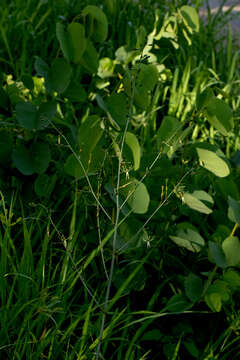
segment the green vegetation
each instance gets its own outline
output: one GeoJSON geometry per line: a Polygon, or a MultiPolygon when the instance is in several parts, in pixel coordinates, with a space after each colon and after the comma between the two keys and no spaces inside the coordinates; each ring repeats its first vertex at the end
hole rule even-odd
{"type": "Polygon", "coordinates": [[[238,359],[240,320],[240,243],[239,236],[240,214],[240,98],[239,49],[229,26],[227,36],[219,32],[231,16],[231,11],[208,16],[207,25],[197,16],[202,1],[107,0],[103,1],[27,0],[24,8],[20,0],[2,0],[0,6],[0,244],[0,297],[1,301],[0,358],[14,360],[62,359],[67,360],[105,359],[109,360],[178,359],[238,359]]]}

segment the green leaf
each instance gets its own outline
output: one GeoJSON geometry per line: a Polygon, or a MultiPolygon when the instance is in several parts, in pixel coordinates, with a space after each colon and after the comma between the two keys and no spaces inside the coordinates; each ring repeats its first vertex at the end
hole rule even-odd
{"type": "Polygon", "coordinates": [[[203,283],[201,278],[194,274],[190,274],[185,278],[184,283],[185,292],[188,298],[193,302],[195,302],[199,300],[202,294],[203,290],[203,283]]]}
{"type": "Polygon", "coordinates": [[[121,126],[125,126],[126,122],[127,106],[127,101],[126,96],[123,92],[118,94],[114,93],[107,97],[105,101],[108,109],[114,121],[121,126]]]}
{"type": "MultiPolygon", "coordinates": [[[[97,171],[101,169],[105,155],[105,152],[98,146],[91,152],[87,152],[83,151],[78,155],[87,175],[89,176],[91,175],[95,175],[97,171]]],[[[85,174],[83,169],[78,159],[76,159],[75,155],[71,154],[67,159],[65,164],[64,169],[67,174],[72,176],[78,179],[84,178],[85,174]]]]}
{"type": "Polygon", "coordinates": [[[83,25],[79,23],[76,22],[72,22],[72,23],[68,25],[68,32],[69,44],[68,46],[71,52],[71,61],[72,61],[76,64],[80,63],[82,56],[84,53],[88,45],[87,44],[87,40],[85,37],[85,30],[83,25]]]}
{"type": "Polygon", "coordinates": [[[193,252],[200,252],[202,248],[205,244],[205,240],[203,239],[199,233],[189,228],[187,229],[181,229],[178,231],[176,236],[170,236],[170,237],[177,245],[185,248],[193,252]]]}
{"type": "Polygon", "coordinates": [[[13,150],[12,157],[13,162],[16,167],[22,174],[27,175],[31,175],[35,172],[33,159],[32,158],[28,149],[27,149],[22,145],[13,150]]]}
{"type": "Polygon", "coordinates": [[[185,191],[182,198],[184,203],[190,207],[191,208],[195,210],[205,214],[209,214],[212,213],[212,209],[205,205],[203,201],[212,205],[214,202],[214,201],[210,195],[204,191],[195,191],[191,194],[186,192],[185,191]]]}
{"type": "Polygon", "coordinates": [[[55,91],[59,93],[63,93],[66,90],[70,83],[72,73],[72,69],[68,62],[64,59],[63,58],[59,58],[54,60],[52,65],[45,79],[46,81],[46,85],[49,91],[55,91]]]}
{"type": "Polygon", "coordinates": [[[142,64],[142,63],[139,65],[135,65],[134,72],[139,75],[136,78],[136,85],[140,91],[143,89],[146,91],[152,91],[157,83],[158,81],[158,71],[155,65],[149,64],[142,64]]]}
{"type": "Polygon", "coordinates": [[[227,161],[222,157],[217,154],[217,152],[212,151],[211,147],[206,144],[202,143],[204,144],[198,144],[196,148],[197,153],[199,158],[200,165],[214,174],[219,177],[225,177],[229,175],[230,173],[230,167],[227,161]]]}
{"type": "Polygon", "coordinates": [[[159,341],[163,336],[163,334],[159,331],[161,330],[155,329],[151,330],[150,330],[144,333],[141,339],[143,341],[159,341]]]}
{"type": "Polygon", "coordinates": [[[55,186],[57,179],[57,175],[55,174],[51,176],[49,176],[46,174],[40,174],[37,178],[34,183],[34,189],[37,195],[41,197],[49,198],[55,186]]]}
{"type": "Polygon", "coordinates": [[[98,53],[93,44],[90,40],[88,40],[86,49],[82,57],[81,58],[80,63],[85,69],[91,73],[97,73],[99,64],[98,56],[99,57],[98,53]]]}
{"type": "Polygon", "coordinates": [[[79,150],[79,161],[74,154],[69,156],[66,162],[65,167],[65,172],[70,175],[80,179],[85,176],[83,168],[84,166],[85,172],[89,175],[93,175],[102,165],[103,160],[105,155],[103,150],[99,147],[97,145],[102,135],[103,131],[101,127],[100,118],[95,115],[86,118],[84,122],[80,127],[78,131],[79,150]],[[80,162],[82,163],[83,167],[81,166],[80,162]]]}
{"type": "Polygon", "coordinates": [[[95,42],[101,42],[105,41],[108,35],[108,23],[107,18],[105,14],[101,9],[96,6],[92,5],[88,5],[83,9],[82,14],[85,18],[84,20],[87,34],[87,37],[91,37],[95,42]]]}
{"type": "Polygon", "coordinates": [[[189,303],[186,297],[182,294],[176,294],[171,297],[166,306],[166,309],[171,312],[182,312],[187,310],[193,305],[189,303]]]}
{"type": "Polygon", "coordinates": [[[22,103],[18,103],[16,106],[16,116],[17,120],[21,126],[28,130],[32,130],[37,129],[38,116],[37,107],[31,103],[29,102],[24,102],[22,103]]]}
{"type": "Polygon", "coordinates": [[[228,206],[229,204],[228,213],[228,217],[232,222],[237,223],[240,227],[240,201],[237,201],[230,196],[228,198],[228,206]]]}
{"type": "Polygon", "coordinates": [[[232,115],[232,111],[228,105],[223,101],[219,99],[213,99],[207,104],[206,109],[206,111],[208,120],[210,123],[212,125],[224,135],[227,136],[230,131],[232,131],[234,124],[232,115]]]}
{"type": "Polygon", "coordinates": [[[134,163],[134,171],[138,170],[140,166],[141,150],[137,137],[132,133],[128,132],[126,134],[125,142],[127,146],[131,149],[133,157],[134,163]]]}
{"type": "Polygon", "coordinates": [[[240,264],[240,242],[238,238],[233,236],[230,236],[224,240],[222,244],[223,251],[226,257],[226,261],[229,267],[230,266],[236,266],[240,264]]]}
{"type": "Polygon", "coordinates": [[[157,143],[158,147],[163,146],[161,145],[166,144],[167,151],[169,149],[172,144],[176,136],[182,128],[182,124],[174,117],[170,116],[165,116],[162,121],[157,133],[157,143]]]}
{"type": "Polygon", "coordinates": [[[137,180],[133,178],[132,177],[127,185],[128,186],[123,187],[120,192],[123,196],[128,197],[128,195],[130,195],[127,202],[132,209],[134,213],[139,214],[143,214],[147,212],[150,200],[149,194],[147,189],[145,185],[137,180]]]}
{"type": "MultiPolygon", "coordinates": [[[[65,30],[64,24],[58,23],[56,25],[56,35],[58,40],[60,44],[61,49],[65,58],[69,61],[71,61],[72,57],[72,53],[71,55],[72,50],[70,46],[69,37],[68,33],[65,30]]],[[[43,74],[42,76],[44,76],[43,74]]]]}
{"type": "Polygon", "coordinates": [[[206,303],[213,312],[219,312],[221,311],[222,303],[222,299],[221,294],[217,293],[208,293],[210,294],[206,294],[204,299],[206,303]]]}
{"type": "Polygon", "coordinates": [[[190,28],[193,31],[199,32],[199,21],[198,14],[195,8],[191,6],[183,5],[180,9],[181,14],[184,20],[184,22],[188,29],[190,28]]]}
{"type": "Polygon", "coordinates": [[[48,64],[39,57],[37,56],[35,56],[35,58],[34,67],[37,73],[37,75],[45,78],[47,76],[49,69],[49,68],[48,64]]]}
{"type": "Polygon", "coordinates": [[[113,76],[114,73],[115,63],[112,59],[105,57],[106,58],[101,58],[99,62],[98,72],[98,76],[102,78],[103,79],[113,76]]]}
{"type": "Polygon", "coordinates": [[[53,119],[57,111],[57,106],[56,102],[47,102],[41,104],[38,110],[38,124],[37,128],[39,129],[43,129],[49,125],[49,124],[53,119]]]}
{"type": "Polygon", "coordinates": [[[207,290],[206,294],[208,294],[217,293],[221,295],[221,298],[222,302],[226,302],[229,301],[231,294],[230,290],[228,286],[227,282],[223,281],[224,280],[216,279],[213,284],[211,284],[207,290]]]}
{"type": "Polygon", "coordinates": [[[227,266],[226,258],[222,248],[221,244],[213,242],[214,241],[209,241],[208,246],[209,244],[209,260],[214,262],[217,265],[222,268],[226,268],[227,266]]]}
{"type": "Polygon", "coordinates": [[[85,102],[87,99],[87,94],[83,86],[78,82],[73,80],[74,81],[71,81],[68,87],[65,91],[64,93],[64,97],[68,98],[70,101],[75,102],[85,102]]]}
{"type": "Polygon", "coordinates": [[[232,269],[229,269],[225,271],[223,275],[223,279],[228,285],[231,289],[235,290],[239,290],[240,288],[240,274],[236,271],[232,269]]]}
{"type": "Polygon", "coordinates": [[[44,173],[47,169],[49,165],[49,163],[51,159],[51,155],[49,145],[46,143],[40,142],[36,142],[30,147],[29,151],[33,160],[34,172],[40,174],[44,173]]]}
{"type": "Polygon", "coordinates": [[[96,146],[100,139],[103,133],[103,129],[101,127],[100,119],[98,115],[94,115],[87,117],[83,124],[79,127],[78,133],[78,137],[80,149],[81,152],[84,152],[88,154],[92,152],[96,146]]]}
{"type": "Polygon", "coordinates": [[[13,137],[9,130],[1,129],[0,132],[0,163],[7,163],[9,160],[11,156],[12,149],[13,143],[13,137]]]}

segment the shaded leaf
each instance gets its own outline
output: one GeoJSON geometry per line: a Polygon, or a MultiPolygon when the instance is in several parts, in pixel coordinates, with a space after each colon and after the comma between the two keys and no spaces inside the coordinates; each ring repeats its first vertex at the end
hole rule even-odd
{"type": "Polygon", "coordinates": [[[51,155],[49,145],[46,143],[40,142],[36,142],[30,147],[29,151],[33,160],[34,172],[38,173],[39,174],[44,173],[47,169],[49,165],[49,163],[51,159],[51,155]]]}
{"type": "Polygon", "coordinates": [[[82,14],[85,18],[85,24],[87,35],[87,37],[92,37],[94,41],[98,42],[102,42],[106,40],[108,33],[108,23],[107,18],[105,14],[99,7],[92,5],[88,5],[83,9],[82,14]]]}
{"type": "Polygon", "coordinates": [[[69,43],[66,43],[68,47],[70,50],[71,57],[70,59],[76,64],[80,63],[81,58],[87,47],[87,40],[85,37],[85,30],[83,25],[79,23],[75,22],[72,22],[72,23],[68,25],[68,38],[69,43]]]}
{"type": "Polygon", "coordinates": [[[36,106],[29,102],[21,102],[23,103],[18,103],[16,106],[16,118],[20,125],[26,129],[30,130],[37,129],[38,115],[36,106]]]}
{"type": "Polygon", "coordinates": [[[27,149],[22,145],[13,150],[12,157],[13,162],[16,167],[22,174],[27,175],[31,175],[35,172],[33,159],[32,158],[28,149],[27,149]]]}
{"type": "Polygon", "coordinates": [[[194,274],[190,274],[185,278],[184,283],[185,292],[187,296],[191,301],[195,302],[200,299],[201,296],[203,291],[203,284],[202,279],[198,276],[194,274]]]}
{"type": "Polygon", "coordinates": [[[72,73],[72,69],[68,62],[64,59],[63,58],[59,58],[54,60],[45,80],[46,80],[46,85],[49,91],[55,91],[59,93],[63,93],[66,90],[70,83],[72,73]]]}
{"type": "Polygon", "coordinates": [[[208,246],[209,244],[209,255],[210,259],[209,260],[214,262],[217,265],[222,268],[226,268],[227,266],[226,258],[222,248],[221,244],[213,242],[214,241],[209,241],[208,246]]]}
{"type": "Polygon", "coordinates": [[[188,301],[186,297],[182,294],[176,294],[171,297],[166,306],[166,309],[171,312],[182,312],[187,310],[192,306],[188,301]]]}
{"type": "Polygon", "coordinates": [[[228,217],[232,222],[237,223],[240,227],[240,201],[237,201],[230,196],[228,198],[228,206],[229,204],[228,211],[228,217]]]}

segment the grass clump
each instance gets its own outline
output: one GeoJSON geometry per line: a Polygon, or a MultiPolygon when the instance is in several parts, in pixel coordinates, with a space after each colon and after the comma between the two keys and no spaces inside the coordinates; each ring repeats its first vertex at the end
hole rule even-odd
{"type": "Polygon", "coordinates": [[[201,1],[169,2],[158,4],[153,1],[112,1],[58,2],[30,0],[24,9],[18,1],[11,1],[9,6],[1,7],[1,42],[0,159],[1,213],[0,241],[1,249],[0,273],[1,305],[0,354],[7,359],[160,359],[228,359],[236,355],[239,345],[239,286],[240,282],[239,201],[239,70],[237,64],[239,54],[229,27],[225,44],[216,33],[218,24],[223,24],[228,15],[218,14],[205,25],[199,16],[201,1]]]}

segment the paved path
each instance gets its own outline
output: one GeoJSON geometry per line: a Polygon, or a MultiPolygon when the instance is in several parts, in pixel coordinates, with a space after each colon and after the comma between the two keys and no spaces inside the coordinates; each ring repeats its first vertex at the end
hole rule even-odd
{"type": "MultiPolygon", "coordinates": [[[[234,7],[232,11],[234,15],[239,15],[231,21],[233,30],[236,35],[239,33],[239,43],[240,41],[240,0],[227,0],[223,8],[223,11],[227,11],[233,4],[234,6],[234,7]]],[[[216,13],[218,11],[221,0],[209,0],[210,8],[211,6],[211,11],[212,13],[216,13]]],[[[200,14],[204,16],[207,12],[206,7],[202,7],[204,8],[200,11],[200,14]]]]}

